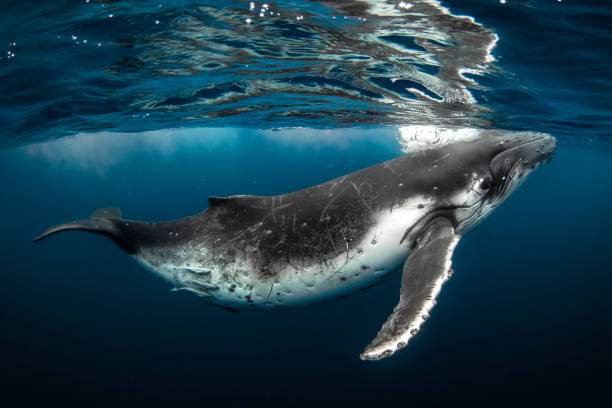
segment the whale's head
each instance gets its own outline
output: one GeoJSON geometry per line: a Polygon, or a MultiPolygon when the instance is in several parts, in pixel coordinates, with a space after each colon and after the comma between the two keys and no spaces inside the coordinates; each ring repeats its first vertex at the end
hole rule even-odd
{"type": "Polygon", "coordinates": [[[513,136],[505,136],[496,142],[499,147],[495,150],[494,145],[490,148],[493,153],[489,163],[489,169],[491,176],[491,182],[485,198],[490,206],[496,206],[511,194],[526,178],[529,174],[541,164],[550,161],[556,146],[555,139],[550,135],[538,133],[518,133],[513,136]]]}
{"type": "Polygon", "coordinates": [[[447,186],[453,186],[439,193],[446,194],[445,207],[451,210],[456,230],[460,233],[474,226],[510,195],[517,187],[521,185],[529,174],[541,164],[549,161],[556,146],[555,138],[547,134],[530,132],[510,132],[501,134],[492,132],[482,134],[477,139],[466,142],[454,142],[441,149],[440,155],[449,157],[449,162],[444,173],[439,175],[448,179],[447,186]]]}

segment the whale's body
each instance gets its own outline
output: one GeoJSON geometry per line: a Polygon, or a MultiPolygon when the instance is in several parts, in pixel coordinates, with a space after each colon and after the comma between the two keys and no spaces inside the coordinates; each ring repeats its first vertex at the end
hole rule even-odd
{"type": "Polygon", "coordinates": [[[460,237],[486,215],[516,188],[531,169],[551,157],[555,140],[545,134],[519,133],[511,136],[486,135],[479,139],[438,146],[388,161],[306,189],[275,196],[209,197],[209,208],[200,214],[171,222],[147,223],[124,220],[117,209],[109,208],[98,210],[89,219],[60,225],[45,232],[37,240],[63,230],[77,229],[108,236],[145,266],[174,284],[177,289],[196,293],[207,301],[230,309],[266,307],[293,307],[323,299],[338,297],[375,284],[404,265],[400,302],[378,336],[361,357],[368,360],[384,357],[403,347],[427,317],[442,284],[450,275],[450,261],[452,252],[460,237]]]}
{"type": "MultiPolygon", "coordinates": [[[[373,284],[400,268],[410,251],[411,238],[402,240],[408,226],[414,226],[439,204],[430,194],[435,186],[416,182],[406,182],[412,158],[406,156],[304,190],[276,196],[239,196],[209,199],[210,206],[205,212],[179,221],[145,225],[157,241],[140,244],[135,256],[143,265],[171,281],[180,289],[189,290],[229,307],[290,307],[339,296],[373,284]]],[[[421,160],[430,160],[424,155],[421,160]]]]}

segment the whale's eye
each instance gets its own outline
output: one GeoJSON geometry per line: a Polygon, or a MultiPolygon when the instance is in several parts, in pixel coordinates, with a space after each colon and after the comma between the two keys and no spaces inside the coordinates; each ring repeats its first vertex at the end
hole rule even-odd
{"type": "Polygon", "coordinates": [[[485,177],[487,178],[482,179],[481,184],[480,182],[479,188],[484,191],[489,190],[491,186],[491,178],[489,177],[485,177]]]}

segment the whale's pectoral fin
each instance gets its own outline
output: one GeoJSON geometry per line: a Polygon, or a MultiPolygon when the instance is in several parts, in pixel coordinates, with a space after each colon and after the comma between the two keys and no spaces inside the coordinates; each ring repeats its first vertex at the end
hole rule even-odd
{"type": "Polygon", "coordinates": [[[374,340],[366,348],[360,357],[365,360],[375,360],[387,357],[405,346],[409,339],[417,333],[421,325],[428,317],[428,313],[435,303],[435,299],[443,283],[450,277],[451,257],[460,236],[455,234],[453,226],[447,218],[436,218],[430,222],[418,239],[414,248],[404,264],[401,288],[400,299],[394,310],[374,340]]]}

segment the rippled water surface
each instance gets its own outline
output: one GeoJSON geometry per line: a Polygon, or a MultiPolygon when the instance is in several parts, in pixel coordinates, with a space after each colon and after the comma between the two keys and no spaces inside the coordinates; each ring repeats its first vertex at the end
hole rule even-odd
{"type": "Polygon", "coordinates": [[[369,0],[280,2],[152,1],[85,1],[9,2],[2,7],[0,39],[7,46],[0,62],[2,144],[11,145],[77,133],[103,130],[138,131],[176,127],[219,126],[243,126],[259,128],[294,126],[323,127],[390,124],[497,127],[546,131],[570,137],[609,138],[610,81],[607,72],[610,8],[594,2],[513,2],[477,1],[440,3],[432,0],[405,2],[369,0]]]}
{"type": "Polygon", "coordinates": [[[612,8],[606,2],[562,0],[443,0],[384,1],[366,0],[252,2],[248,1],[162,1],[26,0],[2,1],[0,17],[0,212],[3,216],[0,244],[0,368],[0,391],[5,401],[18,400],[13,406],[70,405],[144,405],[307,406],[320,405],[413,406],[467,403],[471,406],[597,404],[608,402],[612,303],[610,240],[612,108],[612,8]],[[118,206],[129,219],[160,221],[184,217],[205,210],[208,196],[243,194],[271,195],[298,190],[421,148],[424,144],[479,134],[484,129],[502,133],[526,129],[555,135],[559,146],[552,161],[541,168],[488,219],[462,239],[453,256],[454,276],[444,287],[422,332],[400,353],[377,363],[359,361],[358,356],[396,305],[401,277],[397,273],[376,287],[340,300],[297,310],[237,314],[206,307],[198,297],[172,292],[169,284],[147,272],[103,238],[69,232],[35,245],[31,240],[49,226],[86,216],[97,207],[118,206]]]}

